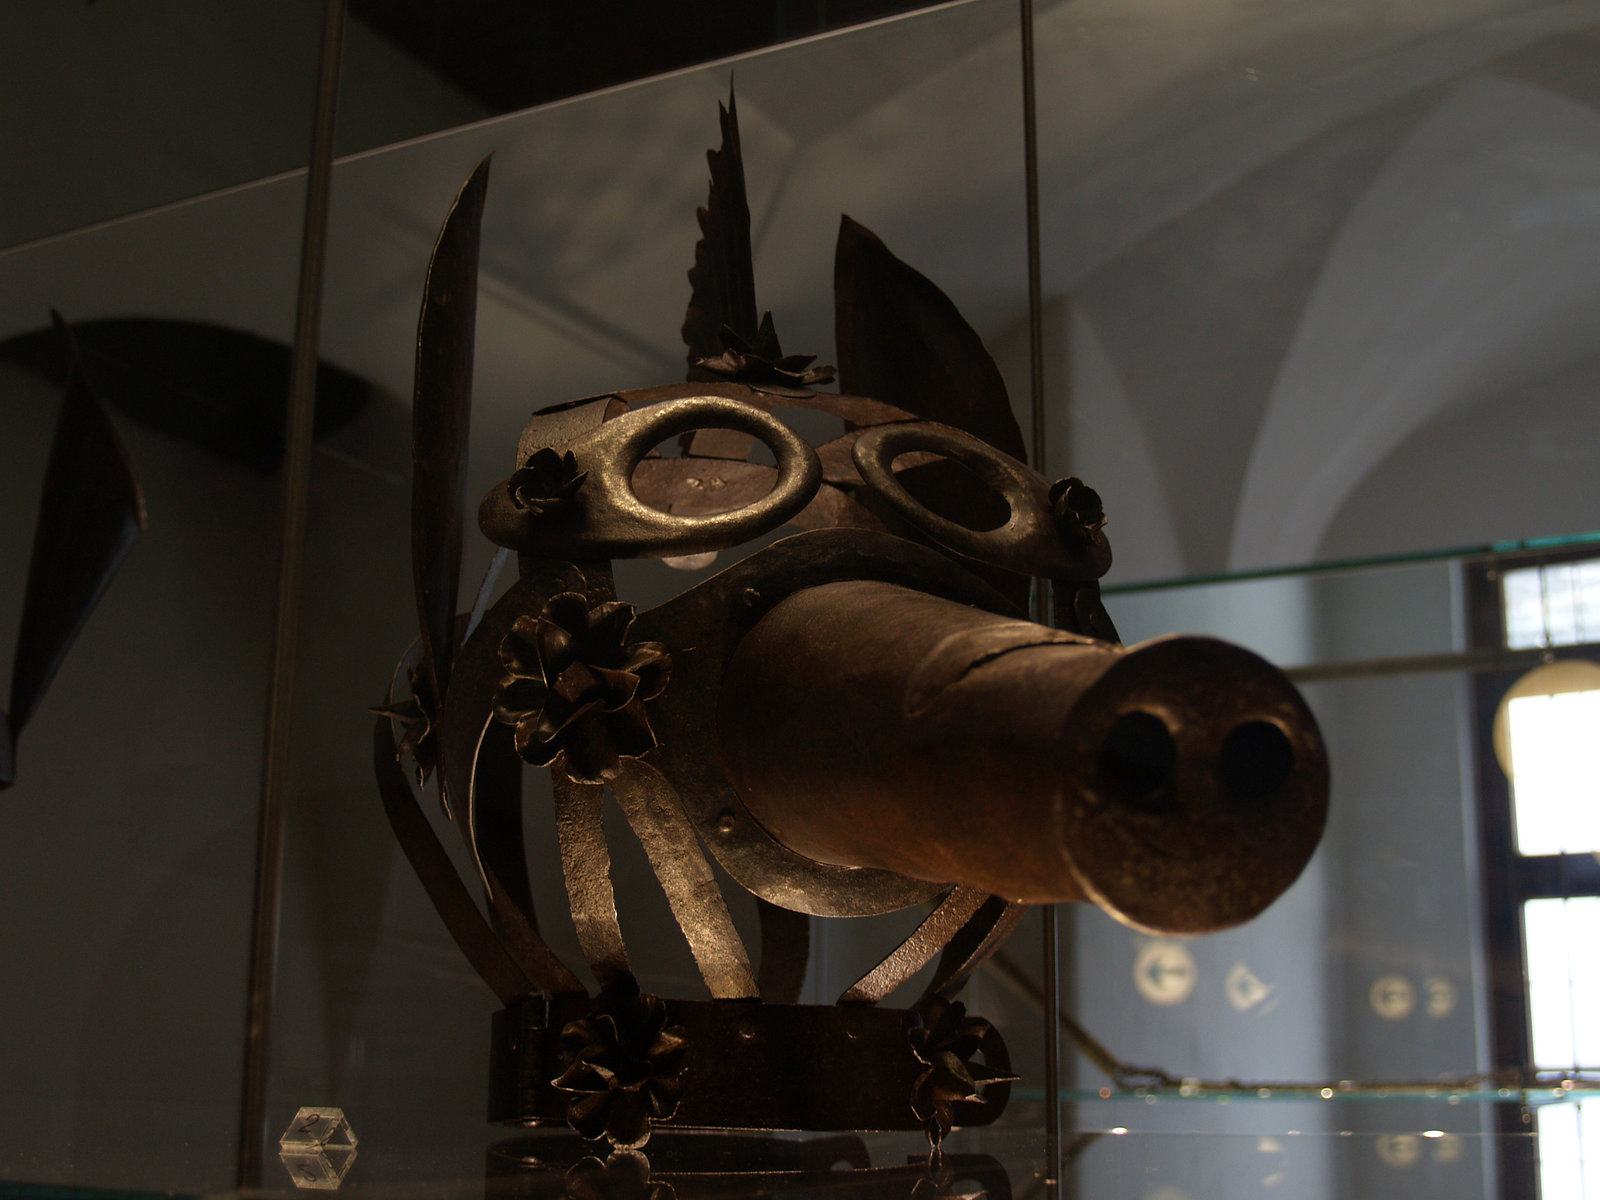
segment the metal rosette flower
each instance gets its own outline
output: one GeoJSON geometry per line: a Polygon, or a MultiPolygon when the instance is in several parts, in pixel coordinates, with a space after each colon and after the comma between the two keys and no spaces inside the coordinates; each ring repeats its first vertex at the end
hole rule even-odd
{"type": "Polygon", "coordinates": [[[569,451],[563,454],[545,446],[528,457],[523,466],[511,475],[505,485],[510,500],[517,509],[537,514],[553,510],[571,501],[587,479],[587,472],[578,470],[573,453],[569,451]]]}
{"type": "Polygon", "coordinates": [[[668,1025],[668,1005],[660,998],[623,986],[601,994],[589,1016],[567,1023],[560,1032],[563,1055],[571,1061],[552,1086],[568,1097],[567,1121],[575,1131],[589,1139],[605,1138],[618,1148],[640,1147],[649,1139],[653,1123],[672,1119],[683,1092],[682,1077],[688,1057],[688,1044],[681,1027],[668,1025]]]}
{"type": "Polygon", "coordinates": [[[924,1126],[931,1143],[937,1146],[955,1125],[959,1106],[984,1105],[991,1100],[1002,1107],[1010,1089],[1000,1089],[1015,1080],[1005,1048],[993,1026],[986,1020],[967,1016],[964,1004],[929,995],[907,1014],[907,1037],[917,1061],[925,1066],[916,1079],[911,1107],[924,1126]],[[997,1085],[990,1095],[985,1092],[992,1085],[997,1085]]]}
{"type": "Polygon", "coordinates": [[[616,777],[624,758],[637,758],[657,745],[644,704],[661,694],[670,676],[670,655],[660,642],[631,642],[627,636],[635,618],[633,605],[614,601],[592,606],[580,592],[562,592],[549,599],[538,616],[519,616],[498,646],[504,670],[494,701],[495,719],[515,727],[515,748],[524,761],[537,766],[548,766],[564,755],[564,772],[577,783],[600,783],[616,777]]]}
{"type": "Polygon", "coordinates": [[[411,759],[414,765],[416,782],[419,788],[425,786],[437,764],[437,745],[435,725],[438,709],[430,672],[419,663],[409,668],[407,674],[411,695],[405,699],[371,707],[369,711],[378,716],[388,717],[401,723],[402,733],[396,749],[397,760],[411,759]]]}

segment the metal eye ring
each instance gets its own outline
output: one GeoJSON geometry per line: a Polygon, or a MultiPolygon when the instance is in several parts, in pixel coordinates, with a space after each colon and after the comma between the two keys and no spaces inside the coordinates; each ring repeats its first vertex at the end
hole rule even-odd
{"type": "Polygon", "coordinates": [[[875,427],[861,434],[852,447],[852,460],[867,485],[909,523],[948,550],[968,558],[1023,574],[1059,579],[1094,579],[1103,574],[1110,561],[1110,547],[1096,530],[1086,550],[1075,550],[1065,542],[1051,508],[1048,483],[1024,464],[978,438],[954,428],[930,422],[908,422],[875,427]],[[893,473],[892,464],[899,455],[919,451],[935,453],[966,466],[982,482],[995,490],[1011,509],[1006,523],[989,530],[973,530],[933,511],[912,496],[893,473]]]}
{"type": "Polygon", "coordinates": [[[502,486],[491,491],[480,509],[480,525],[490,539],[523,552],[553,558],[580,559],[693,554],[729,548],[783,525],[814,499],[822,480],[821,463],[812,447],[780,420],[759,408],[728,397],[709,395],[673,399],[623,414],[554,449],[573,453],[576,471],[587,474],[573,504],[538,514],[518,511],[502,486]],[[726,428],[749,434],[771,449],[777,464],[777,478],[770,492],[752,503],[726,512],[697,516],[665,513],[645,503],[633,490],[632,472],[655,446],[674,436],[705,428],[726,428]]]}

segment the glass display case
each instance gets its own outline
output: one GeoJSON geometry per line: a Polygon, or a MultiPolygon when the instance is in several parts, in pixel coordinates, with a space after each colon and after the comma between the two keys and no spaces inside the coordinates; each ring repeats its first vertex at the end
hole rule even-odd
{"type": "MultiPolygon", "coordinates": [[[[357,12],[346,38],[318,354],[350,387],[319,423],[303,489],[286,498],[285,419],[178,351],[96,339],[95,324],[141,318],[250,336],[288,383],[320,14],[311,5],[37,13],[8,47],[12,208],[0,233],[1,635],[17,630],[62,379],[36,346],[54,308],[78,326],[149,518],[16,741],[15,784],[0,792],[0,1196],[86,1188],[201,1194],[238,1185],[242,1095],[261,1105],[262,1186],[563,1194],[647,1187],[552,1177],[484,1118],[493,996],[460,955],[396,844],[373,784],[371,713],[417,631],[410,559],[412,370],[429,251],[460,183],[489,155],[466,491],[472,503],[513,468],[519,429],[536,407],[683,378],[682,321],[719,104],[737,91],[758,295],[790,350],[833,357],[833,236],[846,212],[947,292],[992,351],[1026,430],[1030,363],[1021,15],[1009,0],[962,0],[836,29],[808,38],[513,112],[446,78],[357,12]],[[289,697],[281,865],[264,1070],[245,1069],[264,753],[272,689],[289,697]],[[306,512],[293,665],[273,656],[284,512],[306,512]],[[347,1117],[282,1148],[322,1105],[347,1117]]],[[[1594,663],[1600,660],[1600,424],[1593,401],[1600,378],[1600,2],[1173,4],[1035,2],[1045,464],[1099,490],[1115,555],[1104,602],[1127,644],[1178,632],[1227,638],[1286,670],[1316,715],[1332,766],[1331,816],[1319,851],[1291,889],[1254,922],[1199,939],[1148,935],[1084,903],[1058,907],[1059,1014],[1048,1013],[1045,939],[1035,910],[962,995],[1004,1034],[1019,1078],[997,1122],[951,1135],[941,1179],[919,1134],[833,1134],[707,1149],[713,1168],[692,1169],[664,1136],[644,1150],[676,1194],[841,1191],[1091,1197],[1600,1196],[1600,893],[1594,663]],[[1052,1019],[1060,1036],[1060,1123],[1047,1120],[1044,1067],[1052,1019]]],[[[638,974],[667,997],[705,993],[644,852],[611,811],[612,872],[638,974]]],[[[921,919],[917,910],[853,921],[813,919],[805,1001],[829,1003],[921,919]]],[[[581,963],[544,782],[528,775],[526,838],[542,932],[561,957],[581,963]]],[[[616,590],[643,612],[729,565],[619,561],[616,590]]],[[[469,610],[495,549],[468,525],[460,607],[469,610]]],[[[754,901],[730,894],[733,922],[755,942],[754,901]]]]}

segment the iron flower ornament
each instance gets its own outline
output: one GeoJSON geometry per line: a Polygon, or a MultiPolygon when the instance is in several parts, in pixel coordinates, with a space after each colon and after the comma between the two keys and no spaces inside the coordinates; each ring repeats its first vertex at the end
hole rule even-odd
{"type": "Polygon", "coordinates": [[[813,366],[818,356],[805,354],[783,355],[777,351],[775,335],[770,335],[770,316],[764,330],[769,336],[762,339],[767,345],[754,348],[731,328],[725,325],[720,332],[724,349],[720,355],[699,359],[693,364],[698,368],[722,377],[759,386],[763,384],[802,388],[833,382],[837,370],[831,365],[813,366]]]}
{"type": "Polygon", "coordinates": [[[682,1076],[688,1056],[688,1044],[681,1027],[668,1025],[668,1008],[660,997],[639,992],[636,985],[626,983],[604,992],[589,1016],[566,1024],[560,1036],[564,1053],[570,1055],[570,1064],[552,1084],[568,1096],[567,1120],[574,1130],[588,1139],[606,1138],[615,1146],[626,1149],[641,1146],[648,1140],[653,1122],[671,1120],[682,1094],[682,1076]]]}
{"type": "Polygon", "coordinates": [[[615,777],[623,759],[641,757],[657,744],[644,704],[662,693],[670,674],[670,657],[662,643],[628,641],[636,610],[630,604],[613,601],[592,606],[581,593],[563,592],[549,599],[538,617],[519,616],[498,647],[504,670],[495,696],[494,715],[501,722],[515,726],[516,751],[529,764],[546,767],[563,754],[566,774],[578,783],[600,783],[615,777]]]}
{"type": "Polygon", "coordinates": [[[1064,539],[1074,546],[1087,544],[1107,524],[1101,495],[1077,477],[1072,476],[1057,481],[1051,486],[1048,495],[1051,512],[1064,539]]]}
{"type": "Polygon", "coordinates": [[[391,718],[401,723],[402,733],[396,752],[397,762],[409,757],[413,759],[419,789],[426,784],[437,764],[437,745],[435,723],[437,708],[430,673],[420,661],[407,672],[412,695],[403,700],[370,708],[373,714],[391,718]]]}
{"type": "Polygon", "coordinates": [[[513,473],[506,482],[507,492],[516,508],[536,514],[542,514],[568,504],[581,488],[587,476],[587,471],[578,471],[574,454],[568,450],[564,455],[547,446],[529,456],[522,467],[513,473]]]}
{"type": "Polygon", "coordinates": [[[917,1118],[923,1122],[930,1140],[937,1145],[955,1124],[953,1105],[960,1102],[984,1103],[982,1088],[987,1084],[1017,1079],[1007,1070],[998,1070],[978,1060],[986,1044],[996,1037],[992,1024],[980,1018],[968,1017],[964,1005],[935,995],[926,997],[910,1013],[907,1036],[917,1061],[925,1065],[915,1084],[912,1106],[917,1118]]]}

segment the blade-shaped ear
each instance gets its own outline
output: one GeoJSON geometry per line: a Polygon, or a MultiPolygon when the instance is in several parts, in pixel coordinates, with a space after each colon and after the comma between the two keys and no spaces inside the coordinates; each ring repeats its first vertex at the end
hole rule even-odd
{"type": "Polygon", "coordinates": [[[451,668],[462,545],[466,453],[469,429],[478,267],[482,214],[489,168],[486,157],[462,187],[446,219],[430,260],[418,329],[413,420],[412,565],[419,620],[425,655],[423,669],[430,672],[435,703],[442,703],[451,668]]]}
{"type": "Polygon", "coordinates": [[[3,718],[5,746],[0,747],[0,786],[9,785],[16,741],[81,628],[132,544],[147,526],[144,504],[124,449],[104,409],[89,389],[71,331],[58,313],[51,314],[66,351],[68,370],[63,400],[46,469],[13,668],[9,716],[3,718]]]}
{"type": "MultiPolygon", "coordinates": [[[[681,335],[688,348],[689,380],[702,378],[694,365],[701,359],[718,357],[724,350],[723,327],[727,327],[753,350],[761,336],[754,290],[750,221],[735,100],[731,90],[727,107],[719,106],[723,141],[721,149],[706,153],[712,179],[707,205],[696,210],[702,236],[696,245],[694,265],[688,274],[692,292],[681,335]]],[[[772,354],[756,351],[769,358],[778,358],[775,335],[771,336],[772,354]]],[[[703,378],[720,378],[708,373],[703,378]]]]}
{"type": "Polygon", "coordinates": [[[835,263],[836,338],[841,392],[872,397],[932,420],[962,429],[1020,460],[1027,459],[1024,442],[999,371],[978,336],[939,287],[894,256],[875,235],[845,215],[841,220],[835,263]]]}

